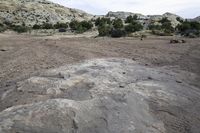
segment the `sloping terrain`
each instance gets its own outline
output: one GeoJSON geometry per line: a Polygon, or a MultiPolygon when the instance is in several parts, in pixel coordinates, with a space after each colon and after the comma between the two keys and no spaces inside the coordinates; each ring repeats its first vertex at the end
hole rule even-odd
{"type": "Polygon", "coordinates": [[[0,22],[4,23],[3,22],[15,24],[19,24],[26,23],[24,24],[28,26],[30,25],[48,23],[54,24],[58,22],[68,22],[74,19],[79,21],[92,19],[93,15],[87,14],[87,13],[80,10],[65,7],[58,4],[53,3],[46,0],[0,0],[0,22]]]}

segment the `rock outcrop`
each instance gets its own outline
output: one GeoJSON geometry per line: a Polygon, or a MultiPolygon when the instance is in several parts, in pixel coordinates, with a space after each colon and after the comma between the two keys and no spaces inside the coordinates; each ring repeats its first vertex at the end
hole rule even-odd
{"type": "Polygon", "coordinates": [[[110,11],[110,13],[109,11],[106,15],[106,17],[117,18],[119,18],[125,20],[128,16],[132,15],[131,16],[137,15],[139,19],[147,19],[148,17],[144,15],[138,13],[126,12],[121,11],[115,12],[110,11]]]}
{"type": "Polygon", "coordinates": [[[20,25],[23,23],[28,26],[31,25],[37,24],[48,23],[54,24],[58,22],[68,22],[74,19],[81,21],[84,20],[90,20],[93,16],[83,11],[75,9],[65,7],[58,4],[53,3],[46,0],[0,0],[0,22],[2,23],[6,22],[7,23],[11,23],[16,25],[20,25]]]}
{"type": "Polygon", "coordinates": [[[173,27],[175,27],[179,24],[181,23],[178,20],[177,22],[177,17],[181,19],[181,20],[185,20],[183,18],[175,14],[169,13],[168,12],[162,15],[148,15],[146,16],[138,13],[124,12],[120,11],[122,12],[111,12],[111,11],[104,17],[109,17],[114,19],[115,18],[119,18],[125,20],[128,16],[132,15],[131,16],[137,15],[139,20],[140,20],[141,23],[149,23],[153,22],[158,23],[161,19],[166,17],[167,18],[171,21],[173,27]]]}
{"type": "Polygon", "coordinates": [[[191,21],[195,21],[200,22],[200,16],[197,17],[193,19],[191,19],[191,21]]]}
{"type": "Polygon", "coordinates": [[[107,133],[148,133],[190,133],[188,132],[197,133],[200,131],[200,117],[199,113],[200,109],[200,89],[192,85],[191,80],[196,78],[195,74],[182,71],[173,72],[164,68],[152,68],[140,65],[132,60],[110,58],[112,59],[99,59],[84,61],[86,62],[61,67],[61,68],[50,70],[39,75],[22,81],[13,86],[1,96],[1,110],[5,110],[0,113],[0,133],[7,133],[17,132],[22,133],[107,133]]]}

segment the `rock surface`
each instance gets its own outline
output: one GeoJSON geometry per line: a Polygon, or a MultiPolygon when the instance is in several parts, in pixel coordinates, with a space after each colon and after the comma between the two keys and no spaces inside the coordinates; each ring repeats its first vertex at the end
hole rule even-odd
{"type": "Polygon", "coordinates": [[[54,24],[58,22],[68,22],[74,19],[81,21],[84,20],[89,20],[94,16],[86,13],[86,12],[79,10],[65,7],[58,4],[53,3],[46,0],[0,0],[0,22],[3,23],[3,22],[10,23],[18,25],[18,24],[21,25],[23,21],[27,26],[37,24],[49,23],[54,24]]]}
{"type": "Polygon", "coordinates": [[[143,66],[131,60],[125,59],[112,58],[108,59],[100,59],[88,60],[82,63],[75,64],[61,67],[57,69],[50,70],[37,76],[18,82],[17,86],[14,86],[1,96],[1,110],[5,110],[0,113],[0,133],[59,133],[110,133],[160,133],[199,133],[200,129],[200,102],[200,89],[194,86],[192,86],[189,79],[195,78],[195,74],[183,71],[173,72],[165,68],[150,68],[147,66],[143,66]]]}

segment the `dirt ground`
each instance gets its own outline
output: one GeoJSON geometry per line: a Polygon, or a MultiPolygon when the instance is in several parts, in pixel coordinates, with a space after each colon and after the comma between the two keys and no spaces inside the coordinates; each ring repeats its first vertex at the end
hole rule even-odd
{"type": "MultiPolygon", "coordinates": [[[[35,75],[37,75],[41,72],[47,69],[54,68],[88,59],[96,58],[115,57],[120,57],[127,58],[135,60],[141,64],[147,65],[151,67],[161,66],[165,66],[170,67],[175,70],[183,70],[195,73],[195,74],[200,75],[200,39],[185,39],[187,43],[174,44],[170,44],[169,40],[175,37],[148,37],[142,41],[138,38],[118,38],[120,39],[112,38],[89,38],[83,37],[69,38],[62,36],[52,36],[40,37],[24,35],[18,35],[0,34],[0,93],[6,90],[9,86],[14,84],[18,81],[29,77],[35,75]]],[[[195,84],[198,86],[198,83],[195,84]]]]}

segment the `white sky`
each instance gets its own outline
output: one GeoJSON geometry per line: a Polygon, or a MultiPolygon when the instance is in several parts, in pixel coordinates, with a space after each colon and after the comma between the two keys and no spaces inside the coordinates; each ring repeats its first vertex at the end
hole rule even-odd
{"type": "Polygon", "coordinates": [[[199,16],[200,16],[200,0],[49,0],[58,3],[67,7],[80,9],[92,14],[97,15],[104,15],[109,11],[127,11],[137,13],[141,13],[145,15],[149,15],[162,14],[166,12],[171,12],[186,18],[193,18],[199,16]]]}

